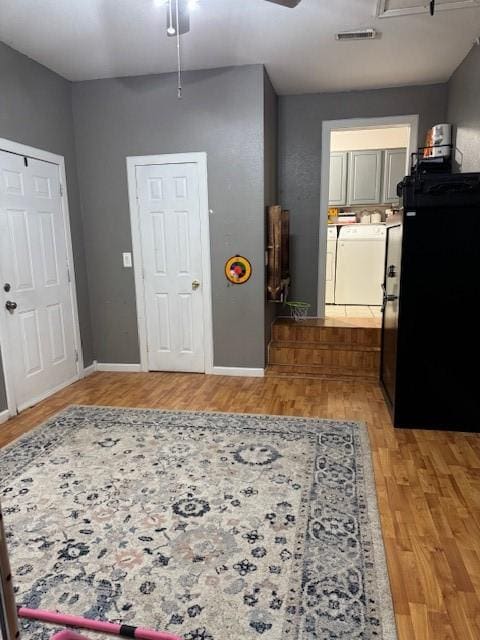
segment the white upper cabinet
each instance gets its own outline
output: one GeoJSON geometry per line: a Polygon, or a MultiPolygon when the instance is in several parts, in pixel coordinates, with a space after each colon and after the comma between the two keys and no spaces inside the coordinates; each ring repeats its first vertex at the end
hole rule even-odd
{"type": "Polygon", "coordinates": [[[397,185],[404,177],[406,173],[406,149],[387,149],[384,153],[384,168],[383,191],[383,203],[393,203],[398,202],[397,185]]]}
{"type": "Polygon", "coordinates": [[[330,160],[329,206],[351,206],[398,202],[397,185],[404,177],[406,172],[406,148],[374,150],[341,151],[331,152],[330,160]]]}
{"type": "Polygon", "coordinates": [[[329,191],[329,206],[343,206],[347,204],[347,152],[332,152],[330,156],[330,168],[329,191]]]}
{"type": "Polygon", "coordinates": [[[352,151],[348,153],[348,204],[352,205],[377,204],[381,202],[381,183],[383,150],[363,150],[361,151],[352,151]]]}

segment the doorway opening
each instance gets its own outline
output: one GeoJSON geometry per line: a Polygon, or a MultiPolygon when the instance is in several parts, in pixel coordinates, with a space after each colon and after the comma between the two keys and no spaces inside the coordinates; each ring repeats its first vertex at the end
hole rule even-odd
{"type": "Polygon", "coordinates": [[[396,117],[330,121],[323,123],[321,196],[318,279],[318,315],[354,326],[380,327],[383,298],[382,285],[383,281],[386,239],[385,220],[399,208],[397,185],[409,171],[411,153],[416,150],[418,133],[418,116],[400,116],[396,117]]]}

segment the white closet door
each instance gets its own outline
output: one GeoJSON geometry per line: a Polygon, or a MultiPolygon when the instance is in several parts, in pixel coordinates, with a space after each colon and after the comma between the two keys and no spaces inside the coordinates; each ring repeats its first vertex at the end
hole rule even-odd
{"type": "Polygon", "coordinates": [[[150,370],[205,372],[204,338],[201,235],[198,168],[196,162],[137,166],[136,173],[140,232],[142,249],[147,332],[148,364],[150,370]]]}
{"type": "Polygon", "coordinates": [[[50,392],[76,378],[78,369],[75,347],[73,310],[67,258],[66,229],[60,191],[59,169],[58,165],[0,151],[0,289],[3,308],[0,312],[5,314],[12,371],[6,371],[7,375],[13,377],[16,401],[19,410],[30,406],[50,392]]]}

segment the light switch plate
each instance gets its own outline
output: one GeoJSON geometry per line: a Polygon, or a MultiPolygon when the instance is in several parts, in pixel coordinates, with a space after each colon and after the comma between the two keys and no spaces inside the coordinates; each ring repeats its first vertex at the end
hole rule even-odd
{"type": "Polygon", "coordinates": [[[123,266],[126,268],[131,268],[132,266],[132,254],[129,252],[125,252],[121,255],[123,255],[123,266]]]}

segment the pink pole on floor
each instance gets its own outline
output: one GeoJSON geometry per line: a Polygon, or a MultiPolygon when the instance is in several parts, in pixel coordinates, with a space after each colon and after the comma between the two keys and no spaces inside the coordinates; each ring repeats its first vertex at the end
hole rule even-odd
{"type": "MultiPolygon", "coordinates": [[[[19,617],[35,620],[57,625],[83,629],[89,629],[97,632],[139,639],[140,640],[182,640],[179,636],[163,631],[157,631],[150,629],[97,620],[93,620],[77,616],[38,609],[31,609],[23,607],[18,607],[18,613],[19,617]]],[[[57,640],[69,640],[68,638],[63,636],[57,640]]],[[[78,636],[76,639],[71,638],[71,640],[79,640],[78,636]]]]}

